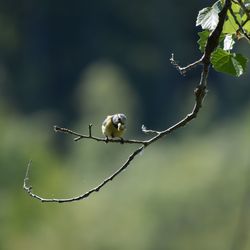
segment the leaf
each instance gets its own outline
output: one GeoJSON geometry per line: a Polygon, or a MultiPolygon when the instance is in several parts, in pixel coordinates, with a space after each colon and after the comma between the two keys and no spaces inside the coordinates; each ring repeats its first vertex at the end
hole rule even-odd
{"type": "Polygon", "coordinates": [[[222,1],[218,0],[212,7],[207,7],[199,11],[196,22],[196,26],[202,25],[202,29],[214,30],[215,29],[217,25],[219,20],[218,13],[222,10],[223,6],[222,1]]]}
{"type": "Polygon", "coordinates": [[[243,26],[246,32],[249,33],[250,33],[250,19],[249,21],[246,14],[244,14],[242,18],[242,20],[244,23],[247,19],[248,21],[243,25],[245,26],[243,26]]]}
{"type": "Polygon", "coordinates": [[[198,32],[198,34],[200,38],[197,42],[198,42],[200,51],[203,52],[204,52],[208,37],[209,37],[210,32],[208,30],[204,30],[206,31],[198,32]]]}
{"type": "Polygon", "coordinates": [[[217,9],[212,7],[207,7],[199,11],[196,22],[196,26],[197,26],[201,25],[202,29],[214,30],[215,29],[217,25],[219,20],[218,13],[217,9]]]}
{"type": "MultiPolygon", "coordinates": [[[[247,19],[247,15],[246,15],[244,10],[242,9],[238,3],[236,3],[232,2],[232,9],[237,20],[242,26],[244,22],[244,29],[245,29],[248,34],[249,32],[249,20],[246,24],[245,22],[247,19]]],[[[238,29],[239,31],[239,27],[238,25],[235,21],[234,18],[230,12],[228,12],[228,18],[224,24],[223,29],[223,33],[234,34],[235,34],[238,29]]],[[[248,0],[249,1],[245,1],[245,6],[249,6],[248,5],[250,1],[248,0]]]]}
{"type": "Polygon", "coordinates": [[[231,53],[227,52],[220,48],[219,48],[214,52],[212,53],[211,58],[211,62],[213,66],[214,69],[220,72],[226,73],[238,77],[244,73],[246,69],[246,66],[248,59],[243,56],[240,54],[231,53]]]}
{"type": "Polygon", "coordinates": [[[241,8],[239,4],[232,1],[232,3],[231,7],[233,11],[235,14],[240,12],[241,8]]]}
{"type": "Polygon", "coordinates": [[[226,51],[232,50],[233,46],[235,42],[232,37],[232,35],[228,34],[227,34],[224,39],[224,44],[223,49],[226,51]]]}
{"type": "MultiPolygon", "coordinates": [[[[238,28],[238,26],[233,17],[230,12],[229,14],[228,12],[228,18],[224,24],[223,29],[223,33],[231,34],[235,34],[238,28]]],[[[241,18],[239,14],[236,14],[236,16],[239,22],[241,22],[241,18]]]]}
{"type": "Polygon", "coordinates": [[[218,0],[220,1],[215,2],[212,7],[216,10],[217,10],[218,14],[223,8],[224,4],[225,4],[223,0],[222,1],[218,0]]]}

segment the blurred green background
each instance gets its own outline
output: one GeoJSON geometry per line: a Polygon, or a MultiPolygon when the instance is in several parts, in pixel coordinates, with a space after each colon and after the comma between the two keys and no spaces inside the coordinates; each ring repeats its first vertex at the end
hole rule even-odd
{"type": "MultiPolygon", "coordinates": [[[[128,128],[126,138],[145,138],[140,129],[143,123],[149,128],[161,130],[176,122],[191,110],[193,102],[193,90],[199,82],[199,68],[183,77],[170,65],[169,60],[172,52],[182,66],[199,58],[197,29],[195,25],[196,15],[201,8],[211,5],[212,1],[190,1],[136,0],[132,2],[123,0],[61,1],[1,0],[0,5],[0,127],[1,134],[0,153],[0,249],[7,250],[39,249],[68,250],[164,249],[175,250],[246,250],[250,248],[250,96],[249,73],[238,79],[211,71],[209,78],[209,92],[198,118],[189,125],[148,148],[134,161],[128,169],[100,192],[81,202],[65,204],[47,204],[30,198],[22,189],[23,181],[28,161],[33,160],[30,173],[31,183],[35,193],[48,198],[64,198],[78,195],[93,187],[116,170],[124,162],[135,146],[105,144],[88,141],[73,142],[71,137],[54,133],[53,125],[68,127],[83,133],[88,132],[88,123],[93,123],[93,134],[100,136],[100,124],[107,114],[126,112],[128,119],[128,128]]],[[[236,49],[250,58],[249,45],[240,40],[236,49]]]]}

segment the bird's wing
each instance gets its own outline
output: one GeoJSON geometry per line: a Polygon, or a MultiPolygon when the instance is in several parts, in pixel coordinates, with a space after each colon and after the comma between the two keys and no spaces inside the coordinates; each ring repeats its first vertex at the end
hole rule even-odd
{"type": "Polygon", "coordinates": [[[108,122],[109,122],[112,117],[113,116],[108,115],[110,116],[107,116],[105,120],[103,121],[102,125],[105,126],[106,126],[108,122]]]}

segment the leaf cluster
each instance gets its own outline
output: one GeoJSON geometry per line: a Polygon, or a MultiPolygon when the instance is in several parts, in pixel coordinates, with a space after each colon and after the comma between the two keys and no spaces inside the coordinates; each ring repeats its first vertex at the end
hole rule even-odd
{"type": "MultiPolygon", "coordinates": [[[[223,26],[223,29],[219,41],[220,41],[218,46],[211,56],[211,63],[214,69],[217,71],[238,77],[242,75],[246,70],[247,63],[248,59],[244,56],[240,54],[232,52],[234,46],[239,40],[243,38],[249,41],[250,33],[250,0],[240,1],[232,1],[232,4],[227,14],[227,18],[223,26]]],[[[211,7],[207,7],[199,11],[196,22],[196,26],[202,26],[203,31],[198,33],[199,37],[198,43],[200,51],[204,52],[207,41],[209,37],[216,27],[219,19],[219,12],[220,12],[225,1],[219,0],[211,7]]]]}

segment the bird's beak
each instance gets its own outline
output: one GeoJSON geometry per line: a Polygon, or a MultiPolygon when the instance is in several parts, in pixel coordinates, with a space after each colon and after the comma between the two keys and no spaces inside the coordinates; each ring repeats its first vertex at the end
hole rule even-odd
{"type": "Polygon", "coordinates": [[[119,131],[124,129],[124,125],[122,123],[118,123],[118,129],[119,131]]]}

